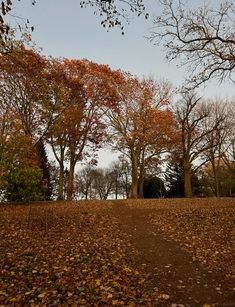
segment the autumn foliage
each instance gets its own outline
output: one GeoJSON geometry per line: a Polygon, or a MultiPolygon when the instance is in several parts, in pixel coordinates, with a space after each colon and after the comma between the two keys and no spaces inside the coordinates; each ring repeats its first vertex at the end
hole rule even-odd
{"type": "Polygon", "coordinates": [[[171,90],[170,84],[166,82],[158,83],[151,79],[138,80],[132,76],[127,74],[125,82],[121,90],[122,98],[117,109],[110,109],[107,116],[110,122],[110,130],[112,146],[117,150],[121,152],[127,156],[130,162],[132,169],[132,178],[131,197],[136,198],[139,196],[143,197],[143,180],[145,175],[145,169],[151,165],[154,161],[159,160],[162,153],[170,149],[176,141],[177,132],[172,112],[169,109],[171,90]]]}
{"type": "MultiPolygon", "coordinates": [[[[120,161],[124,159],[130,170],[125,179],[125,197],[140,198],[144,196],[143,188],[144,182],[160,175],[166,164],[174,160],[176,164],[182,161],[183,173],[179,181],[184,187],[184,196],[193,197],[193,179],[201,175],[198,171],[203,170],[202,166],[207,163],[212,164],[217,196],[219,195],[218,178],[220,171],[215,169],[215,160],[218,165],[225,165],[231,177],[230,191],[225,194],[231,196],[235,194],[233,157],[234,153],[234,141],[231,137],[234,128],[233,123],[234,117],[231,104],[227,101],[221,102],[225,106],[218,109],[218,104],[196,98],[196,93],[183,93],[177,105],[172,103],[175,92],[172,85],[166,80],[157,81],[152,78],[139,78],[127,72],[111,69],[108,65],[100,64],[84,59],[47,58],[34,49],[28,49],[21,43],[15,41],[15,47],[10,53],[0,54],[0,83],[1,87],[0,98],[0,141],[0,180],[1,200],[36,200],[63,199],[72,200],[79,195],[78,179],[77,168],[82,163],[92,167],[96,165],[99,151],[103,146],[121,154],[120,161]],[[216,116],[209,116],[209,108],[214,108],[216,116]],[[56,160],[52,164],[51,157],[56,160]]],[[[201,191],[197,190],[198,196],[206,192],[204,187],[201,191]]],[[[118,198],[117,178],[116,183],[115,197],[118,198]]],[[[201,185],[206,184],[201,179],[201,185]]]]}

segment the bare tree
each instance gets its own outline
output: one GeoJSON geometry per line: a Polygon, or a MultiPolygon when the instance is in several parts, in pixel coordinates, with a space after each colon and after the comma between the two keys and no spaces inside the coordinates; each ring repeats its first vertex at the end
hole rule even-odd
{"type": "Polygon", "coordinates": [[[130,193],[131,181],[131,166],[129,162],[124,155],[120,155],[117,161],[115,161],[110,165],[109,169],[110,175],[113,179],[113,195],[114,193],[116,199],[120,198],[128,198],[130,193]]]}
{"type": "Polygon", "coordinates": [[[230,105],[230,110],[229,115],[230,113],[229,122],[230,123],[229,128],[228,141],[226,144],[225,148],[223,149],[222,158],[223,161],[226,165],[231,173],[235,175],[235,110],[234,112],[235,106],[235,101],[232,101],[230,105]]]}
{"type": "Polygon", "coordinates": [[[210,111],[206,119],[203,124],[206,132],[213,127],[215,123],[222,119],[221,124],[217,126],[212,130],[210,134],[206,135],[206,139],[209,146],[208,150],[205,151],[203,155],[205,156],[204,158],[209,161],[210,165],[211,165],[214,183],[215,196],[220,196],[220,175],[221,164],[223,164],[224,166],[223,157],[226,156],[230,147],[230,137],[233,132],[232,130],[234,118],[232,110],[232,104],[228,101],[222,100],[218,98],[215,98],[208,102],[208,107],[210,111]]]}
{"type": "Polygon", "coordinates": [[[75,181],[75,193],[78,194],[79,198],[86,199],[84,200],[93,199],[94,197],[94,193],[92,185],[93,185],[94,179],[94,168],[90,167],[92,166],[88,164],[87,166],[82,169],[77,174],[76,172],[75,181]]]}
{"type": "Polygon", "coordinates": [[[186,197],[193,197],[192,184],[191,180],[193,172],[196,172],[209,159],[202,158],[203,153],[209,150],[213,147],[217,145],[217,143],[211,144],[208,140],[208,136],[212,134],[217,129],[222,125],[224,118],[224,114],[220,114],[209,126],[205,127],[204,122],[209,117],[210,109],[206,103],[202,103],[200,98],[193,92],[188,92],[186,93],[182,93],[182,98],[176,107],[175,113],[176,115],[176,119],[178,123],[181,137],[181,144],[179,149],[180,153],[179,154],[182,158],[183,163],[184,179],[184,191],[186,197]],[[197,162],[197,166],[193,168],[193,163],[197,162]]]}
{"type": "Polygon", "coordinates": [[[107,168],[96,168],[89,165],[84,168],[76,174],[75,187],[76,192],[80,198],[91,199],[97,199],[95,198],[103,199],[107,199],[110,195],[114,195],[117,200],[120,194],[121,195],[125,194],[126,197],[126,192],[125,188],[123,184],[123,174],[125,170],[121,161],[116,161],[107,168]]]}
{"type": "Polygon", "coordinates": [[[115,177],[114,177],[112,172],[108,169],[101,168],[97,168],[93,170],[93,176],[94,178],[93,183],[93,187],[95,194],[98,198],[102,200],[106,200],[109,196],[113,190],[113,189],[115,182],[115,177]]]}
{"type": "Polygon", "coordinates": [[[180,0],[160,0],[163,9],[161,15],[154,19],[154,26],[150,36],[151,41],[158,43],[163,40],[163,45],[166,51],[166,59],[173,60],[179,59],[180,66],[186,66],[189,74],[187,81],[189,87],[194,88],[211,79],[216,79],[221,82],[228,78],[234,83],[235,59],[235,25],[234,21],[235,13],[234,1],[227,1],[223,2],[216,8],[210,7],[207,3],[195,9],[190,9],[180,0]]]}

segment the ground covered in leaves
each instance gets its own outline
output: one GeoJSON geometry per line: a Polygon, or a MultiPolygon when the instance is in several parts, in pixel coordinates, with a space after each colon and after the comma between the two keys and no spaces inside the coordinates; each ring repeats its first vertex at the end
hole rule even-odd
{"type": "Polygon", "coordinates": [[[0,306],[127,306],[131,307],[142,306],[205,306],[235,306],[235,262],[234,258],[235,222],[235,199],[164,199],[160,200],[88,201],[65,203],[65,202],[25,204],[0,204],[0,306]]]}

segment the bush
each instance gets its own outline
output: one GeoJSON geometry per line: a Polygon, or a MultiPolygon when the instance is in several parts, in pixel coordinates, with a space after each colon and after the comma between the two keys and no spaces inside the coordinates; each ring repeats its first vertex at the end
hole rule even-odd
{"type": "Polygon", "coordinates": [[[43,189],[41,186],[42,175],[42,171],[38,168],[28,167],[23,168],[17,168],[11,171],[4,175],[3,186],[5,197],[6,200],[11,201],[28,201],[43,200],[43,189]]]}

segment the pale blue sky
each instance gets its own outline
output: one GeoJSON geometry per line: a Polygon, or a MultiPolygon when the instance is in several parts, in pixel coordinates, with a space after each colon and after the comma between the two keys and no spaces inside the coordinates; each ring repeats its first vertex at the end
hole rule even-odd
{"type": "MultiPolygon", "coordinates": [[[[21,2],[14,1],[15,8],[14,11],[18,16],[29,18],[31,23],[35,28],[32,37],[38,47],[42,47],[44,54],[56,57],[81,58],[86,58],[98,63],[108,64],[111,68],[127,70],[140,77],[144,75],[149,75],[170,80],[176,86],[180,86],[183,80],[184,70],[176,67],[175,63],[167,63],[160,46],[154,46],[145,38],[149,33],[152,26],[152,15],[159,13],[158,0],[145,0],[147,5],[146,9],[152,14],[148,20],[143,17],[139,17],[132,20],[130,25],[125,25],[125,36],[121,35],[120,29],[112,29],[108,32],[100,24],[101,19],[97,16],[94,16],[92,9],[80,9],[79,0],[38,0],[35,6],[30,6],[31,0],[21,0],[21,2]]],[[[210,82],[205,86],[200,88],[200,95],[211,96],[235,96],[234,86],[229,82],[219,85],[214,82],[210,82]]],[[[198,1],[191,1],[195,5],[198,1]]],[[[104,161],[107,155],[100,160],[104,161]]],[[[103,167],[107,162],[101,163],[103,167]]],[[[212,3],[219,2],[217,0],[212,3]]]]}
{"type": "MultiPolygon", "coordinates": [[[[95,62],[107,64],[116,69],[123,69],[139,76],[147,75],[151,74],[157,78],[162,78],[169,79],[173,84],[177,86],[182,84],[184,73],[184,69],[180,69],[176,67],[175,63],[167,63],[160,46],[154,46],[149,40],[145,38],[150,32],[152,25],[152,14],[159,14],[159,9],[158,0],[145,0],[147,5],[146,9],[150,14],[150,18],[147,20],[143,17],[134,18],[130,25],[126,25],[125,30],[125,35],[122,37],[120,29],[111,29],[109,32],[100,25],[101,20],[99,16],[94,16],[92,8],[80,9],[79,0],[38,0],[35,6],[30,5],[31,0],[21,0],[20,2],[14,1],[15,8],[14,11],[18,16],[30,18],[30,24],[36,26],[32,36],[38,47],[42,47],[44,54],[57,57],[80,58],[86,58],[95,62]]],[[[233,88],[230,83],[219,85],[214,82],[209,82],[204,90],[202,86],[200,91],[207,96],[214,95],[230,95],[233,88]]],[[[214,3],[219,1],[214,0],[214,3]]]]}

